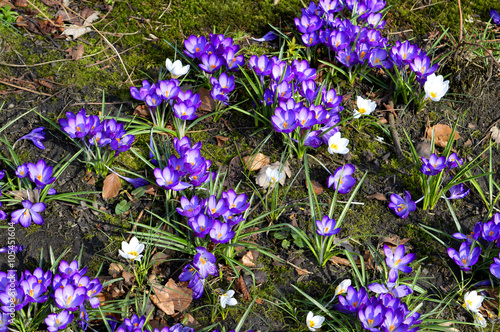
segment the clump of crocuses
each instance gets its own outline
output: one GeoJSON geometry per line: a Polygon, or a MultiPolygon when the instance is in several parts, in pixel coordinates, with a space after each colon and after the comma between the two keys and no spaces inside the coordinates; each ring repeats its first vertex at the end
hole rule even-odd
{"type": "Polygon", "coordinates": [[[333,306],[334,309],[357,317],[357,322],[363,329],[373,331],[416,331],[420,329],[417,325],[421,323],[419,312],[412,312],[401,298],[402,298],[414,292],[410,287],[399,282],[399,272],[406,273],[410,273],[413,269],[408,265],[416,258],[415,254],[411,253],[405,255],[405,250],[404,245],[399,245],[394,252],[385,244],[384,251],[386,257],[385,261],[386,265],[390,269],[388,280],[385,284],[375,283],[368,285],[367,289],[363,287],[356,288],[349,285],[346,289],[336,291],[335,295],[346,293],[347,294],[338,296],[338,303],[333,306]],[[370,291],[376,294],[371,296],[367,291],[370,291]]]}
{"type": "Polygon", "coordinates": [[[37,330],[33,324],[40,324],[45,323],[47,330],[53,332],[63,329],[72,323],[73,329],[77,326],[85,330],[89,324],[86,306],[96,308],[101,304],[96,296],[101,292],[102,286],[97,278],[91,279],[85,275],[87,268],[80,269],[77,261],[68,262],[63,259],[56,270],[52,271],[38,268],[32,272],[28,270],[21,274],[20,278],[14,273],[0,272],[0,299],[3,316],[0,320],[5,324],[1,327],[9,327],[23,330],[27,327],[37,330]],[[28,311],[35,319],[26,319],[28,311]]]}
{"type": "MultiPolygon", "coordinates": [[[[44,220],[40,213],[45,210],[46,205],[43,201],[46,195],[51,195],[56,194],[56,190],[49,186],[57,179],[53,176],[53,167],[47,165],[44,160],[40,160],[36,163],[26,163],[18,166],[15,172],[18,181],[15,182],[11,180],[9,174],[4,170],[0,172],[0,181],[6,176],[8,177],[8,189],[7,196],[11,196],[8,201],[17,201],[22,204],[23,208],[16,210],[11,213],[11,223],[16,224],[20,224],[24,227],[29,227],[32,222],[39,225],[43,224],[44,220]],[[12,185],[16,183],[20,186],[12,185]],[[12,193],[22,193],[18,195],[12,193]]],[[[0,211],[0,220],[6,219],[7,215],[4,211],[0,211]]],[[[0,197],[2,195],[0,190],[0,197]]]]}
{"type": "Polygon", "coordinates": [[[86,110],[82,108],[77,114],[66,112],[66,118],[58,119],[62,130],[68,134],[73,139],[77,139],[80,146],[84,149],[85,155],[85,161],[89,171],[93,169],[99,174],[105,176],[114,159],[122,152],[129,150],[136,136],[127,133],[122,123],[118,123],[115,119],[108,119],[102,120],[96,115],[87,115],[86,110]]]}

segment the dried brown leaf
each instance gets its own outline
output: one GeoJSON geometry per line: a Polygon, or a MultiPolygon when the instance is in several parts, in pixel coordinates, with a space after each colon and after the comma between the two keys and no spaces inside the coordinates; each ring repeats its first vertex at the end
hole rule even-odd
{"type": "Polygon", "coordinates": [[[244,266],[251,267],[255,267],[254,258],[252,252],[253,251],[249,251],[241,258],[241,262],[244,266]]]}
{"type": "Polygon", "coordinates": [[[334,264],[340,265],[351,266],[351,264],[349,260],[347,259],[335,256],[334,256],[330,258],[330,261],[334,264]]]}
{"type": "Polygon", "coordinates": [[[399,245],[403,244],[403,245],[407,243],[409,240],[410,239],[406,238],[401,239],[398,235],[392,234],[390,236],[381,238],[381,239],[379,242],[379,247],[381,247],[385,244],[387,244],[391,249],[396,247],[399,245]]]}
{"type": "Polygon", "coordinates": [[[93,14],[94,14],[95,11],[89,8],[90,7],[86,7],[81,11],[80,15],[82,18],[86,20],[89,17],[93,14]]]}
{"type": "Polygon", "coordinates": [[[95,178],[92,173],[87,171],[84,178],[84,181],[88,183],[89,184],[94,185],[96,181],[95,178]]]}
{"type": "Polygon", "coordinates": [[[15,6],[18,7],[27,7],[28,5],[28,1],[26,0],[15,0],[14,3],[15,6]]]}
{"type": "Polygon", "coordinates": [[[12,2],[11,4],[9,1],[5,0],[0,0],[0,7],[6,7],[4,6],[9,5],[10,8],[13,8],[12,2]]]}
{"type": "Polygon", "coordinates": [[[146,193],[151,195],[156,196],[156,186],[152,184],[148,184],[146,187],[146,191],[145,191],[146,193]]]}
{"type": "Polygon", "coordinates": [[[111,263],[108,270],[109,276],[110,274],[113,278],[117,278],[119,276],[120,276],[124,269],[122,265],[118,263],[111,263]]]}
{"type": "Polygon", "coordinates": [[[225,142],[229,140],[229,137],[219,136],[215,136],[215,137],[217,141],[217,145],[220,147],[222,147],[224,143],[225,142]]]}
{"type": "Polygon", "coordinates": [[[296,272],[300,275],[303,275],[310,274],[312,273],[307,270],[308,269],[299,268],[295,268],[296,272]]]}
{"type": "Polygon", "coordinates": [[[145,104],[143,104],[136,107],[133,113],[134,116],[139,116],[145,118],[151,118],[151,114],[147,105],[145,104]]]}
{"type": "Polygon", "coordinates": [[[188,313],[186,313],[183,319],[180,319],[184,322],[183,325],[195,329],[199,328],[201,326],[200,323],[195,320],[193,316],[188,313]],[[186,319],[185,323],[184,320],[184,319],[186,319]]]}
{"type": "Polygon", "coordinates": [[[197,93],[200,95],[200,99],[202,102],[200,109],[203,111],[209,112],[213,112],[215,109],[216,104],[214,99],[210,96],[210,92],[209,90],[205,88],[200,88],[197,93]]]}
{"type": "Polygon", "coordinates": [[[124,279],[124,281],[125,285],[130,286],[132,286],[135,280],[135,276],[134,274],[129,272],[125,270],[123,271],[122,272],[122,276],[124,279]]]}
{"type": "Polygon", "coordinates": [[[113,198],[117,196],[120,190],[121,186],[120,178],[114,173],[112,173],[108,175],[104,181],[103,189],[102,191],[102,195],[103,199],[113,198]]]}
{"type": "Polygon", "coordinates": [[[372,200],[372,199],[376,199],[380,201],[385,201],[387,200],[384,194],[380,193],[376,193],[374,194],[365,196],[367,197],[365,198],[372,200]]]}
{"type": "MultiPolygon", "coordinates": [[[[436,145],[443,148],[446,147],[447,143],[450,138],[452,132],[452,128],[447,125],[443,124],[437,124],[436,126],[430,127],[426,129],[426,136],[429,141],[432,139],[433,132],[434,130],[434,139],[435,145],[436,145]]],[[[454,138],[452,139],[456,140],[460,138],[460,136],[456,130],[454,133],[454,138]]]]}
{"type": "Polygon", "coordinates": [[[246,168],[251,171],[256,171],[270,164],[270,158],[262,153],[258,153],[252,156],[247,156],[243,158],[243,163],[246,168]]]}
{"type": "MultiPolygon", "coordinates": [[[[323,193],[324,189],[324,187],[318,182],[314,180],[311,180],[311,184],[316,195],[319,195],[323,193]]],[[[306,184],[307,186],[307,183],[306,184]]]]}
{"type": "Polygon", "coordinates": [[[64,30],[61,35],[65,35],[68,36],[68,39],[74,40],[87,33],[93,30],[90,26],[90,24],[98,18],[99,14],[99,12],[95,12],[87,18],[83,24],[83,26],[77,25],[72,25],[64,30]]]}
{"type": "Polygon", "coordinates": [[[61,16],[61,17],[64,22],[68,22],[75,25],[80,25],[81,21],[77,16],[65,10],[61,9],[56,13],[56,16],[61,16]]]}
{"type": "Polygon", "coordinates": [[[78,60],[83,56],[84,50],[84,46],[83,44],[79,44],[79,45],[69,48],[65,51],[69,53],[68,54],[67,57],[72,59],[73,60],[78,60]]]}
{"type": "Polygon", "coordinates": [[[240,276],[236,281],[236,288],[243,294],[243,298],[248,301],[250,300],[250,295],[246,286],[244,279],[242,275],[240,275],[240,276]]]}
{"type": "Polygon", "coordinates": [[[492,139],[496,144],[500,144],[500,129],[498,127],[494,126],[490,129],[492,139]]]}
{"type": "Polygon", "coordinates": [[[153,284],[154,294],[150,295],[152,302],[168,315],[173,315],[177,311],[181,312],[187,309],[192,301],[192,290],[187,288],[184,284],[177,285],[171,277],[165,286],[153,284]]]}
{"type": "Polygon", "coordinates": [[[51,0],[41,0],[41,2],[50,7],[55,7],[60,5],[61,4],[57,1],[51,0]]]}

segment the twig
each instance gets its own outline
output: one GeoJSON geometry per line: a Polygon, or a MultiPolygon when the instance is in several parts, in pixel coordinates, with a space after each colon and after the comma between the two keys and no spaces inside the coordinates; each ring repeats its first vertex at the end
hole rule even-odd
{"type": "Polygon", "coordinates": [[[412,8],[411,7],[410,11],[414,11],[422,9],[428,7],[436,5],[447,1],[439,1],[441,2],[432,3],[428,5],[421,6],[417,8],[413,8],[413,5],[412,8]]]}
{"type": "Polygon", "coordinates": [[[459,43],[463,42],[462,41],[463,35],[463,15],[461,7],[461,2],[460,0],[456,0],[458,1],[459,14],[460,20],[460,28],[459,39],[459,43]]]}
{"type": "Polygon", "coordinates": [[[37,94],[42,95],[43,95],[51,97],[53,95],[41,92],[40,92],[26,88],[9,83],[5,82],[4,80],[0,79],[0,84],[4,84],[15,88],[23,90],[37,94]]]}
{"type": "MultiPolygon", "coordinates": [[[[104,103],[100,102],[96,102],[92,103],[93,102],[88,102],[84,103],[83,102],[79,103],[74,103],[69,106],[71,107],[75,106],[90,105],[101,105],[104,103]]],[[[124,104],[125,104],[130,102],[107,102],[103,104],[107,105],[124,104]]]]}

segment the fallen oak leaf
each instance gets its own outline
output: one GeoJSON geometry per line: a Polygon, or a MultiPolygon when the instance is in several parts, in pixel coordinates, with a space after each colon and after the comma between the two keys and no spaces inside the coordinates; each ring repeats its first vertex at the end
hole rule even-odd
{"type": "Polygon", "coordinates": [[[192,301],[192,290],[183,285],[177,285],[171,277],[165,286],[157,284],[153,284],[154,294],[150,295],[152,302],[168,315],[174,315],[176,310],[177,311],[181,312],[187,309],[192,301]]]}
{"type": "Polygon", "coordinates": [[[92,28],[88,26],[99,17],[99,12],[95,12],[87,18],[84,23],[83,26],[73,25],[72,25],[64,30],[61,35],[67,35],[69,40],[74,40],[87,33],[93,30],[92,29],[92,28]]]}
{"type": "Polygon", "coordinates": [[[256,266],[254,262],[253,263],[254,258],[252,252],[253,251],[249,251],[241,258],[241,262],[244,266],[249,267],[254,267],[256,266]]]}
{"type": "Polygon", "coordinates": [[[102,195],[103,199],[113,198],[117,196],[121,188],[121,184],[120,179],[115,173],[112,173],[108,175],[104,181],[103,189],[102,191],[102,195]]]}
{"type": "Polygon", "coordinates": [[[220,147],[222,147],[224,143],[225,142],[229,140],[229,137],[219,136],[215,136],[215,137],[217,141],[217,145],[220,147]]]}
{"type": "Polygon", "coordinates": [[[84,51],[84,47],[83,43],[78,45],[67,49],[66,52],[68,52],[68,56],[67,57],[72,59],[73,60],[79,60],[83,55],[84,51]]]}

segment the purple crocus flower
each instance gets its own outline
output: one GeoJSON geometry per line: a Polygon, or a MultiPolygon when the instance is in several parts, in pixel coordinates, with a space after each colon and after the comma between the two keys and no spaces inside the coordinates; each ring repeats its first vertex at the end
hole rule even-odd
{"type": "Polygon", "coordinates": [[[350,49],[339,50],[335,58],[346,67],[350,67],[358,63],[358,58],[356,53],[351,51],[350,49]]]}
{"type": "Polygon", "coordinates": [[[397,298],[401,298],[413,293],[412,289],[408,286],[406,285],[402,285],[396,286],[396,283],[387,282],[387,287],[381,284],[377,283],[373,283],[369,285],[368,284],[368,289],[375,293],[380,294],[390,294],[395,297],[397,298]]]}
{"type": "Polygon", "coordinates": [[[160,168],[155,168],[154,173],[156,179],[156,183],[164,189],[178,191],[183,190],[191,186],[187,183],[180,180],[180,175],[178,171],[170,169],[169,167],[165,167],[162,171],[160,168]]]}
{"type": "Polygon", "coordinates": [[[132,144],[135,139],[135,135],[126,135],[122,137],[118,137],[111,141],[110,146],[110,148],[116,152],[115,156],[122,152],[129,150],[132,144]]]}
{"type": "Polygon", "coordinates": [[[336,191],[338,187],[338,193],[345,194],[349,193],[352,188],[356,182],[356,179],[352,175],[356,169],[354,165],[350,164],[346,164],[345,166],[340,167],[336,169],[333,175],[330,175],[327,181],[327,186],[330,188],[333,184],[336,191]]]}
{"type": "Polygon", "coordinates": [[[425,81],[426,77],[430,75],[436,71],[438,67],[438,63],[437,63],[433,65],[432,66],[430,58],[426,55],[419,55],[414,58],[412,63],[410,63],[410,67],[416,74],[421,80],[425,81]]]}
{"type": "Polygon", "coordinates": [[[482,238],[487,241],[490,242],[494,241],[498,239],[500,234],[500,224],[495,224],[495,222],[494,221],[490,221],[488,222],[483,224],[482,231],[482,238]]]}
{"type": "Polygon", "coordinates": [[[404,311],[399,309],[400,308],[395,309],[389,308],[385,314],[385,318],[382,324],[383,331],[400,332],[407,332],[410,325],[404,324],[405,318],[404,311]]]}
{"type": "Polygon", "coordinates": [[[47,326],[47,330],[50,332],[55,332],[59,330],[63,330],[73,321],[74,317],[74,315],[69,313],[67,310],[64,310],[57,314],[56,313],[50,314],[45,318],[45,323],[47,326]]]}
{"type": "Polygon", "coordinates": [[[311,68],[309,62],[306,60],[298,61],[300,60],[294,60],[292,63],[292,72],[294,75],[295,81],[299,84],[303,81],[312,79],[313,80],[316,78],[317,72],[315,68],[311,68]]]}
{"type": "Polygon", "coordinates": [[[200,212],[204,203],[204,201],[199,199],[198,196],[194,195],[190,200],[187,198],[183,196],[180,199],[181,208],[176,208],[177,212],[183,216],[190,218],[197,216],[200,212]]]}
{"type": "Polygon", "coordinates": [[[225,199],[231,213],[235,214],[242,213],[249,208],[249,203],[247,203],[247,195],[243,193],[243,194],[238,195],[233,189],[230,189],[226,192],[222,192],[222,197],[225,199]]]}
{"type": "Polygon", "coordinates": [[[405,249],[404,245],[399,245],[393,254],[392,250],[385,244],[383,249],[386,256],[385,263],[386,261],[387,266],[391,268],[389,275],[389,280],[396,280],[397,278],[398,270],[404,273],[408,273],[412,272],[412,268],[407,265],[412,262],[416,257],[416,253],[410,253],[405,256],[405,249]]]}
{"type": "Polygon", "coordinates": [[[13,288],[9,288],[8,292],[6,291],[0,294],[0,301],[3,305],[0,309],[6,313],[11,313],[13,308],[14,312],[22,309],[25,305],[29,303],[28,299],[25,294],[22,288],[18,286],[13,288]]]}
{"type": "Polygon", "coordinates": [[[82,138],[86,136],[90,129],[90,123],[88,123],[88,118],[87,118],[85,109],[82,108],[80,112],[76,115],[68,111],[66,114],[67,119],[59,119],[59,123],[61,126],[63,131],[70,135],[71,138],[82,138]]]}
{"type": "Polygon", "coordinates": [[[15,175],[19,178],[24,178],[28,176],[29,174],[29,170],[26,163],[25,164],[19,165],[16,170],[15,173],[15,175]]]}
{"type": "Polygon", "coordinates": [[[151,108],[155,108],[160,105],[163,99],[163,97],[155,92],[152,92],[145,97],[145,101],[147,105],[151,108]]]}
{"type": "Polygon", "coordinates": [[[150,182],[143,178],[129,178],[121,175],[111,170],[112,172],[124,180],[128,182],[134,186],[134,188],[138,188],[146,185],[150,182]]]}
{"type": "MultiPolygon", "coordinates": [[[[0,253],[9,253],[9,251],[14,253],[16,254],[22,252],[25,248],[23,245],[15,244],[13,245],[12,245],[0,248],[0,253]]],[[[0,220],[3,220],[1,217],[0,218],[0,220]]]]}
{"type": "Polygon", "coordinates": [[[418,54],[420,50],[417,46],[412,44],[408,41],[403,42],[397,41],[395,45],[390,49],[390,55],[395,65],[400,66],[409,65],[418,54]]]}
{"type": "Polygon", "coordinates": [[[209,274],[215,276],[218,272],[217,266],[215,264],[216,260],[215,256],[211,253],[204,247],[196,247],[197,253],[193,259],[193,266],[197,268],[200,274],[205,279],[209,274]]]}
{"type": "Polygon", "coordinates": [[[257,42],[266,42],[274,40],[278,37],[277,36],[273,31],[269,31],[269,32],[265,34],[262,38],[250,38],[253,40],[257,42]]]}
{"type": "Polygon", "coordinates": [[[212,194],[208,199],[206,203],[206,211],[207,215],[213,217],[213,218],[217,218],[219,217],[226,212],[229,208],[225,199],[221,199],[217,201],[216,197],[212,194]]]}
{"type": "Polygon", "coordinates": [[[330,109],[336,108],[342,102],[343,98],[341,95],[337,95],[336,91],[335,89],[331,89],[327,91],[326,90],[322,90],[322,98],[325,108],[330,109]]]}
{"type": "Polygon", "coordinates": [[[44,127],[40,127],[33,130],[28,134],[19,138],[16,142],[20,140],[27,139],[31,140],[37,148],[41,149],[45,149],[45,147],[41,141],[45,139],[45,133],[42,131],[46,128],[44,127]]]}
{"type": "Polygon", "coordinates": [[[381,48],[375,48],[370,51],[369,59],[368,57],[368,62],[371,67],[382,68],[389,69],[393,67],[393,63],[392,62],[388,56],[387,51],[381,48]]]}
{"type": "Polygon", "coordinates": [[[459,199],[463,198],[469,194],[470,190],[465,188],[463,183],[451,187],[449,190],[450,196],[451,197],[446,197],[446,199],[459,199]]]}
{"type": "Polygon", "coordinates": [[[184,52],[188,57],[193,58],[198,58],[202,56],[208,49],[210,45],[207,41],[206,37],[204,36],[197,37],[193,35],[191,35],[184,41],[184,45],[185,49],[184,52]]]}
{"type": "Polygon", "coordinates": [[[209,54],[202,54],[201,59],[202,63],[199,64],[199,67],[204,71],[211,74],[212,73],[219,69],[223,63],[222,59],[217,56],[216,54],[212,54],[208,55],[209,54]]]}
{"type": "Polygon", "coordinates": [[[142,85],[144,86],[139,89],[138,89],[134,86],[130,87],[130,92],[132,97],[137,100],[144,101],[146,97],[149,93],[150,89],[155,89],[155,84],[151,85],[147,80],[143,80],[142,85]]]}
{"type": "Polygon", "coordinates": [[[230,71],[237,71],[241,68],[240,67],[244,65],[245,60],[243,55],[236,55],[236,52],[232,49],[230,49],[222,55],[225,61],[225,64],[230,71]]]}
{"type": "Polygon", "coordinates": [[[334,30],[330,35],[330,39],[328,44],[327,44],[333,51],[338,52],[345,49],[349,46],[350,40],[348,34],[342,31],[338,30],[334,30]]]}
{"type": "Polygon", "coordinates": [[[500,279],[500,259],[495,257],[493,258],[495,262],[490,265],[490,270],[491,274],[500,279]]]}
{"type": "Polygon", "coordinates": [[[373,331],[378,331],[377,327],[379,327],[384,320],[386,308],[381,304],[376,306],[368,305],[364,308],[358,311],[358,317],[363,326],[366,330],[373,331]]]}
{"type": "Polygon", "coordinates": [[[197,237],[204,238],[206,234],[208,234],[210,231],[213,225],[214,221],[214,219],[202,213],[190,218],[188,221],[189,226],[193,229],[193,231],[197,237]]]}
{"type": "Polygon", "coordinates": [[[431,176],[440,173],[447,165],[447,158],[443,156],[440,157],[436,157],[438,156],[434,153],[430,155],[429,159],[427,159],[423,157],[421,157],[422,162],[422,166],[419,170],[425,175],[431,176]]]}
{"type": "Polygon", "coordinates": [[[21,202],[24,208],[24,209],[15,210],[11,214],[11,222],[14,224],[20,223],[24,227],[30,227],[32,220],[36,225],[41,225],[45,222],[42,217],[39,213],[45,210],[46,204],[42,202],[37,203],[33,204],[30,200],[25,200],[21,202]]]}
{"type": "Polygon", "coordinates": [[[336,223],[335,219],[331,219],[327,216],[325,216],[320,220],[322,221],[318,220],[316,222],[316,231],[318,235],[323,236],[331,236],[336,234],[340,232],[342,228],[334,228],[336,227],[336,223]]]}
{"type": "Polygon", "coordinates": [[[466,240],[468,245],[471,245],[473,241],[477,241],[481,235],[482,233],[483,222],[477,222],[470,234],[466,235],[467,234],[458,233],[454,233],[452,236],[457,239],[462,240],[466,240]]]}
{"type": "Polygon", "coordinates": [[[492,9],[491,11],[490,9],[490,15],[493,22],[494,23],[498,25],[500,25],[500,15],[496,10],[492,9]]]}
{"type": "Polygon", "coordinates": [[[182,120],[193,120],[197,118],[196,112],[196,108],[193,106],[189,106],[182,102],[174,104],[173,109],[174,116],[182,120]]]}
{"type": "Polygon", "coordinates": [[[304,146],[308,146],[314,148],[312,149],[316,149],[319,147],[323,144],[323,139],[319,136],[321,135],[321,131],[319,130],[315,130],[317,131],[309,131],[304,138],[304,146]]]}
{"type": "Polygon", "coordinates": [[[193,299],[199,299],[203,295],[205,279],[200,275],[198,271],[193,265],[189,264],[184,267],[183,272],[179,276],[179,280],[183,282],[189,281],[188,288],[193,290],[193,299]]]}
{"type": "Polygon", "coordinates": [[[24,273],[25,280],[32,276],[36,277],[39,283],[43,285],[47,288],[50,286],[52,278],[52,273],[49,269],[45,272],[39,267],[38,267],[31,273],[30,271],[26,270],[24,273]]]}
{"type": "Polygon", "coordinates": [[[6,313],[0,312],[0,332],[7,332],[8,330],[8,326],[11,322],[11,320],[10,313],[6,313]]]}
{"type": "Polygon", "coordinates": [[[249,66],[257,75],[262,76],[267,76],[271,74],[273,64],[266,55],[263,55],[259,57],[255,56],[257,55],[252,55],[249,60],[248,63],[249,66]]]}
{"type": "Polygon", "coordinates": [[[172,99],[176,98],[178,94],[181,90],[179,86],[179,81],[175,79],[172,79],[168,81],[160,81],[156,89],[156,93],[157,95],[162,97],[167,102],[172,99]]]}
{"type": "Polygon", "coordinates": [[[64,278],[68,279],[72,277],[73,275],[78,274],[83,275],[87,272],[87,268],[86,267],[79,270],[79,265],[77,260],[75,260],[70,263],[64,260],[62,260],[59,265],[58,269],[61,276],[64,278]]]}
{"type": "Polygon", "coordinates": [[[481,251],[481,247],[476,247],[471,251],[469,246],[467,242],[463,242],[460,247],[458,252],[452,248],[447,248],[447,252],[450,258],[452,258],[455,262],[461,269],[465,271],[469,271],[474,264],[478,261],[481,251]]]}
{"type": "Polygon", "coordinates": [[[66,309],[70,311],[76,311],[80,305],[85,301],[86,297],[86,287],[81,287],[75,288],[73,285],[69,284],[61,288],[55,289],[54,295],[55,301],[57,306],[62,309],[66,309]]]}
{"type": "Polygon", "coordinates": [[[326,13],[335,13],[341,11],[343,7],[342,6],[341,2],[338,0],[320,0],[318,4],[321,9],[326,13]]]}
{"type": "Polygon", "coordinates": [[[367,293],[365,288],[361,287],[358,292],[354,287],[350,286],[347,289],[347,293],[345,297],[343,295],[339,295],[339,304],[332,306],[337,310],[354,313],[361,309],[365,306],[366,301],[368,300],[367,293]]]}
{"type": "Polygon", "coordinates": [[[228,242],[235,236],[235,232],[231,231],[231,228],[229,224],[220,222],[219,220],[215,220],[213,224],[212,228],[210,231],[210,237],[214,243],[226,243],[228,242]]]}
{"type": "Polygon", "coordinates": [[[320,91],[321,87],[319,88],[316,87],[316,84],[314,80],[308,80],[302,82],[300,91],[302,96],[310,103],[308,104],[314,104],[317,96],[320,91]]]}
{"type": "Polygon", "coordinates": [[[305,107],[302,107],[299,112],[296,112],[296,116],[298,124],[302,129],[309,129],[314,126],[317,122],[315,118],[316,113],[312,111],[305,107]]]}
{"type": "Polygon", "coordinates": [[[448,156],[447,161],[447,167],[451,168],[450,169],[458,167],[462,165],[463,165],[463,159],[458,157],[456,153],[452,153],[448,156]]]}
{"type": "Polygon", "coordinates": [[[271,122],[272,120],[273,127],[276,131],[281,132],[285,134],[291,133],[297,126],[297,120],[295,114],[295,112],[291,111],[286,111],[279,107],[275,111],[275,115],[271,117],[271,122]]]}
{"type": "Polygon", "coordinates": [[[378,13],[372,13],[374,12],[370,13],[366,19],[367,23],[373,28],[379,29],[383,29],[385,27],[386,23],[386,21],[382,20],[382,14],[378,13]]]}
{"type": "Polygon", "coordinates": [[[122,322],[121,327],[126,327],[128,331],[136,331],[136,329],[141,330],[144,326],[146,322],[146,317],[144,316],[139,317],[136,313],[129,319],[130,318],[125,318],[123,324],[122,322]]]}
{"type": "Polygon", "coordinates": [[[20,282],[20,286],[22,287],[25,294],[29,302],[42,303],[46,301],[48,297],[44,294],[47,290],[45,286],[39,281],[37,277],[33,276],[29,276],[24,280],[20,282]]]}
{"type": "Polygon", "coordinates": [[[272,91],[276,94],[277,98],[280,102],[289,100],[293,95],[293,85],[285,81],[284,81],[279,84],[278,84],[274,82],[271,83],[271,87],[272,91]]]}
{"type": "Polygon", "coordinates": [[[310,47],[312,47],[318,44],[320,41],[318,34],[315,30],[314,32],[303,34],[301,37],[301,39],[305,46],[310,47]]]}
{"type": "Polygon", "coordinates": [[[406,218],[409,214],[411,212],[416,210],[416,204],[415,202],[411,200],[411,196],[409,192],[405,190],[405,197],[404,199],[400,196],[396,194],[392,194],[390,198],[391,202],[389,204],[389,208],[393,210],[393,211],[398,217],[402,218],[406,218]]]}
{"type": "Polygon", "coordinates": [[[39,189],[43,188],[47,185],[52,183],[57,179],[54,177],[52,177],[53,170],[53,166],[47,166],[44,160],[40,159],[36,164],[36,165],[32,163],[28,163],[27,165],[29,172],[29,176],[30,180],[36,184],[39,189]]]}
{"type": "Polygon", "coordinates": [[[322,27],[323,23],[322,19],[316,15],[311,16],[307,16],[303,15],[300,19],[296,17],[294,21],[297,28],[302,34],[308,34],[314,32],[318,30],[322,27]]]}
{"type": "Polygon", "coordinates": [[[200,107],[202,102],[201,101],[200,96],[198,93],[194,93],[190,90],[186,90],[185,92],[181,91],[178,93],[177,97],[177,101],[179,102],[183,102],[187,105],[190,106],[194,106],[196,109],[200,107]]]}

